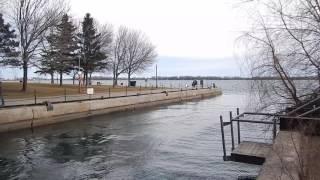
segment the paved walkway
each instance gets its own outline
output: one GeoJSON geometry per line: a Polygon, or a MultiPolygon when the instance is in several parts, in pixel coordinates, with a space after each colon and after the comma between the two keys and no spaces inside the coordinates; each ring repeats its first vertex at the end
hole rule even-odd
{"type": "Polygon", "coordinates": [[[300,132],[290,131],[280,131],[276,139],[272,149],[269,154],[267,159],[263,166],[257,179],[260,180],[269,180],[273,179],[278,180],[294,180],[307,179],[314,180],[319,179],[320,175],[320,136],[316,135],[304,135],[300,132]]]}
{"type": "Polygon", "coordinates": [[[118,97],[129,96],[141,94],[162,93],[160,92],[166,91],[170,92],[171,91],[177,91],[180,89],[159,89],[155,90],[129,91],[128,92],[124,91],[119,92],[103,93],[99,93],[92,95],[91,96],[86,94],[76,95],[68,95],[65,97],[64,95],[60,96],[39,97],[35,98],[31,98],[11,99],[5,99],[4,104],[5,102],[5,106],[27,105],[38,103],[42,103],[46,101],[55,102],[71,101],[80,100],[84,100],[101,98],[118,97]]]}

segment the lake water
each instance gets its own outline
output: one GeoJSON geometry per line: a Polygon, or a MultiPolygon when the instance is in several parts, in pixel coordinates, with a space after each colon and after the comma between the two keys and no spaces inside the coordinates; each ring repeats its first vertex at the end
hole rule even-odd
{"type": "MultiPolygon", "coordinates": [[[[235,179],[239,176],[246,175],[257,175],[260,166],[231,162],[223,162],[222,157],[222,149],[219,116],[223,115],[228,120],[228,112],[238,107],[243,111],[249,108],[252,103],[250,99],[250,81],[214,81],[225,93],[218,97],[144,109],[132,112],[118,113],[82,119],[35,129],[33,133],[29,130],[25,130],[0,135],[0,179],[34,179],[38,180],[49,179],[55,180],[60,179],[171,179],[235,179]]],[[[257,138],[265,135],[255,128],[245,124],[242,128],[249,130],[243,134],[243,138],[257,138]]],[[[230,131],[226,128],[226,139],[230,142],[230,131]]],[[[228,149],[230,149],[230,143],[228,143],[228,149]]]]}

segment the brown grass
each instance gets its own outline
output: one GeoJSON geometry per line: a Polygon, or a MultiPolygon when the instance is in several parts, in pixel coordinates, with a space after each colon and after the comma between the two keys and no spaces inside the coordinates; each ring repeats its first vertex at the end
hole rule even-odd
{"type": "MultiPolygon", "coordinates": [[[[22,84],[18,83],[4,82],[2,84],[2,92],[4,97],[9,99],[22,98],[34,97],[34,93],[36,93],[37,97],[54,96],[60,96],[64,95],[65,91],[69,95],[84,94],[86,94],[86,89],[85,87],[81,88],[81,93],[79,93],[79,89],[78,85],[66,85],[60,86],[55,84],[51,84],[29,83],[28,86],[26,93],[21,91],[22,87],[22,84]]],[[[113,88],[112,86],[104,85],[99,86],[93,85],[95,86],[89,86],[93,88],[94,88],[95,93],[108,93],[109,91],[109,87],[111,92],[122,92],[127,91],[125,87],[120,87],[120,86],[113,88]]],[[[139,91],[141,87],[131,87],[127,89],[129,91],[139,91]]],[[[146,88],[142,87],[141,90],[146,90],[150,88],[146,88]]]]}

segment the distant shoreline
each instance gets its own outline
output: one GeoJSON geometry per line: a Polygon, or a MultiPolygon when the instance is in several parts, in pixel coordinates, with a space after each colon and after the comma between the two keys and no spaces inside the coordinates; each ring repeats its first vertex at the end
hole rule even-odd
{"type": "MultiPolygon", "coordinates": [[[[203,76],[170,76],[168,77],[158,77],[157,79],[160,80],[281,80],[280,78],[276,77],[223,77],[203,76]]],[[[318,78],[316,77],[293,77],[290,79],[295,80],[318,80],[318,78]]],[[[135,77],[137,78],[132,78],[132,80],[156,80],[156,78],[157,77],[135,77]]],[[[92,77],[92,80],[96,80],[94,81],[101,80],[113,80],[112,77],[92,77]]],[[[31,80],[49,80],[51,79],[41,78],[36,78],[32,79],[28,79],[31,80]]],[[[0,78],[0,81],[19,81],[20,79],[13,80],[7,79],[5,79],[1,80],[0,78]]],[[[118,78],[118,80],[127,80],[127,78],[118,78]]],[[[68,79],[63,79],[66,80],[74,80],[71,78],[66,78],[68,79]]]]}

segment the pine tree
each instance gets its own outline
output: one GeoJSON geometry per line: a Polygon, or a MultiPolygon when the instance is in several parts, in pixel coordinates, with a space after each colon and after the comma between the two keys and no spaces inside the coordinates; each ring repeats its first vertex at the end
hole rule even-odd
{"type": "Polygon", "coordinates": [[[70,20],[69,16],[66,14],[63,16],[61,21],[55,28],[51,29],[51,33],[46,37],[46,42],[42,49],[42,57],[39,70],[37,73],[46,74],[50,74],[51,78],[51,83],[53,83],[53,76],[56,71],[60,76],[60,86],[62,86],[63,80],[63,74],[68,73],[72,70],[76,54],[77,46],[75,31],[76,29],[70,20]]]}
{"type": "Polygon", "coordinates": [[[76,29],[69,17],[66,13],[62,18],[61,22],[57,25],[51,34],[47,38],[48,49],[43,51],[41,66],[42,73],[47,73],[53,75],[54,72],[57,72],[60,76],[60,86],[62,86],[63,80],[63,74],[68,73],[72,70],[75,59],[77,47],[76,35],[75,33],[76,29]]]}
{"type": "Polygon", "coordinates": [[[76,29],[72,22],[70,20],[69,15],[65,14],[62,19],[61,23],[57,25],[57,33],[53,38],[54,43],[57,50],[56,65],[56,69],[57,71],[60,75],[60,85],[62,85],[63,74],[66,73],[70,73],[71,69],[73,68],[73,64],[75,59],[76,53],[75,53],[77,49],[76,34],[75,33],[76,29]]]}
{"type": "Polygon", "coordinates": [[[100,70],[104,68],[106,64],[106,60],[105,62],[106,57],[104,53],[102,53],[101,48],[101,38],[100,40],[101,35],[97,33],[96,26],[95,28],[94,19],[89,15],[91,14],[87,13],[82,24],[82,32],[79,36],[82,46],[82,58],[81,63],[84,70],[84,75],[86,86],[87,86],[89,81],[91,81],[91,77],[92,73],[100,70]]]}
{"type": "Polygon", "coordinates": [[[52,40],[53,34],[53,29],[51,29],[51,33],[47,36],[44,44],[43,44],[41,56],[39,70],[34,73],[47,74],[49,74],[51,78],[51,84],[54,84],[54,74],[56,71],[56,51],[54,48],[52,40]]]}
{"type": "Polygon", "coordinates": [[[5,24],[3,17],[3,16],[0,12],[0,60],[1,64],[6,65],[12,64],[16,64],[19,62],[16,60],[12,58],[19,56],[18,55],[18,53],[15,48],[19,46],[19,43],[14,40],[16,37],[15,32],[14,30],[10,30],[10,24],[5,24]]]}

